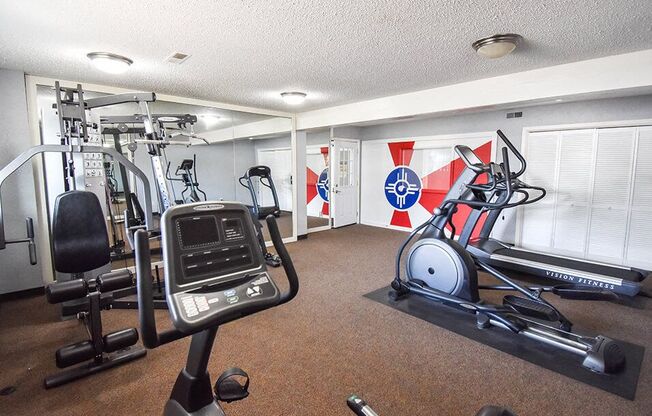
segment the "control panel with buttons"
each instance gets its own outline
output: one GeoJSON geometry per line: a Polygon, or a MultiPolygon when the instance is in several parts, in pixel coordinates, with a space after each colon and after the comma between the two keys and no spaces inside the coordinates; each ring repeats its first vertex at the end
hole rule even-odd
{"type": "Polygon", "coordinates": [[[237,286],[224,290],[206,288],[179,294],[175,296],[175,301],[179,306],[183,318],[189,322],[198,321],[202,320],[212,314],[222,314],[227,313],[229,309],[236,307],[240,303],[245,303],[249,306],[259,303],[264,304],[276,299],[278,295],[278,289],[266,272],[253,276],[237,286]]]}
{"type": "Polygon", "coordinates": [[[257,239],[249,210],[242,204],[219,201],[174,206],[162,216],[163,253],[167,299],[172,319],[177,329],[190,333],[207,326],[218,325],[222,322],[278,304],[280,300],[280,291],[267,271],[257,239]]]}

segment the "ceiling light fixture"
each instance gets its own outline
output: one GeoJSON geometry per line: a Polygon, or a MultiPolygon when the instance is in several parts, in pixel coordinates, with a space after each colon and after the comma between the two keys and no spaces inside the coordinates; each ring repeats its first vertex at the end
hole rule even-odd
{"type": "Polygon", "coordinates": [[[175,116],[162,116],[158,117],[158,120],[162,122],[176,122],[180,121],[180,118],[175,116]]]}
{"type": "Polygon", "coordinates": [[[512,52],[523,39],[519,34],[498,34],[480,39],[476,41],[472,44],[473,49],[480,55],[492,59],[500,58],[505,56],[512,52]]]}
{"type": "Polygon", "coordinates": [[[202,114],[198,116],[207,124],[212,124],[216,123],[220,121],[221,117],[215,114],[202,114]]]}
{"type": "Polygon", "coordinates": [[[280,94],[285,103],[291,105],[298,105],[302,104],[305,100],[307,96],[307,94],[302,92],[284,92],[280,94]]]}
{"type": "Polygon", "coordinates": [[[132,60],[126,57],[108,52],[93,52],[86,55],[92,62],[96,68],[104,72],[115,74],[119,74],[125,72],[133,62],[132,60]]]}

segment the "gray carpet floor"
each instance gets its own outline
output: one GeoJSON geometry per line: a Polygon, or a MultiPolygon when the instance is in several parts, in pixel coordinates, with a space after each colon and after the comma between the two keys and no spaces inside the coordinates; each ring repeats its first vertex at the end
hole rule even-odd
{"type": "MultiPolygon", "coordinates": [[[[228,415],[349,415],[344,399],[355,392],[369,401],[380,415],[472,415],[486,403],[509,406],[520,415],[652,415],[652,358],[648,350],[644,359],[636,400],[630,401],[575,381],[364,298],[364,294],[388,284],[391,279],[394,254],[405,233],[360,225],[311,234],[308,239],[288,245],[301,280],[300,294],[293,302],[223,326],[219,331],[209,367],[214,378],[229,366],[240,366],[251,374],[251,395],[245,401],[224,405],[228,415]]],[[[15,384],[17,392],[0,398],[0,415],[159,415],[180,368],[184,364],[189,343],[187,339],[150,351],[144,359],[50,391],[41,387],[43,377],[56,371],[53,352],[60,346],[82,339],[85,330],[75,321],[59,321],[57,308],[39,296],[0,304],[0,386],[15,384]]],[[[640,309],[602,302],[585,302],[551,299],[581,328],[652,347],[652,305],[647,298],[640,309]]],[[[138,324],[136,311],[114,310],[103,313],[107,332],[138,324]]],[[[170,326],[166,311],[156,312],[161,327],[170,326]]]]}

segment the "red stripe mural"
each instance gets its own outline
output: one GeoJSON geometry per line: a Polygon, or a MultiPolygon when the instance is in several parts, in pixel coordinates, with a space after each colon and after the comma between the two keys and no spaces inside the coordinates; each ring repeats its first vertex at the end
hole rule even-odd
{"type": "MultiPolygon", "coordinates": [[[[440,205],[457,176],[464,170],[465,166],[461,159],[457,158],[446,165],[420,178],[421,184],[418,202],[424,209],[431,213],[440,205]]],[[[395,167],[403,166],[409,168],[414,151],[414,141],[388,143],[389,150],[395,167]]],[[[400,210],[395,207],[390,224],[401,227],[412,228],[410,217],[407,210],[400,210]]],[[[459,231],[470,214],[470,207],[460,205],[458,213],[454,216],[453,223],[459,231]]],[[[492,141],[488,141],[474,150],[481,159],[486,162],[490,161],[492,141]]],[[[480,230],[483,218],[476,229],[480,230]]]]}

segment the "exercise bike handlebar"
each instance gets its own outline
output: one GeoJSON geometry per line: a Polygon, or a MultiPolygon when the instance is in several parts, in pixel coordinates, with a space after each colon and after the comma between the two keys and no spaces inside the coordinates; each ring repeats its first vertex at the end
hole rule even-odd
{"type": "Polygon", "coordinates": [[[172,329],[164,331],[160,333],[157,330],[153,302],[151,271],[151,256],[149,242],[147,232],[143,230],[137,230],[134,236],[134,245],[135,249],[137,290],[138,302],[138,312],[140,324],[140,330],[143,344],[146,348],[151,349],[179,339],[187,335],[176,329],[172,329]]]}
{"type": "Polygon", "coordinates": [[[274,247],[281,259],[281,263],[289,283],[289,290],[285,292],[281,293],[281,299],[279,305],[286,303],[293,299],[297,295],[299,288],[299,282],[297,274],[292,261],[282,240],[282,239],[275,216],[271,214],[266,217],[266,221],[274,247]]]}
{"type": "MultiPolygon", "coordinates": [[[[145,230],[138,230],[134,236],[134,243],[136,255],[136,272],[139,322],[144,347],[151,349],[177,340],[191,334],[176,329],[170,329],[159,333],[157,329],[153,301],[151,273],[151,257],[148,234],[145,230]]],[[[280,301],[274,307],[288,302],[297,295],[299,287],[298,277],[290,257],[283,242],[274,216],[270,215],[266,219],[270,234],[275,248],[281,258],[283,267],[289,284],[289,290],[280,294],[280,301]]],[[[240,316],[228,318],[219,322],[220,325],[239,318],[240,316]]]]}

